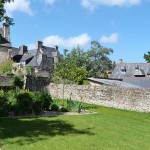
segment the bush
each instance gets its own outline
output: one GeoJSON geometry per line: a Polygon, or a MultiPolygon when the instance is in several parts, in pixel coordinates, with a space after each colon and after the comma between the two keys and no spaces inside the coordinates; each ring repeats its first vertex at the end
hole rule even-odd
{"type": "Polygon", "coordinates": [[[51,111],[59,111],[59,106],[57,104],[53,103],[51,106],[51,111]]]}
{"type": "Polygon", "coordinates": [[[52,99],[50,95],[46,93],[40,93],[39,95],[39,99],[41,102],[41,106],[42,110],[47,110],[45,111],[49,110],[50,106],[52,103],[52,99]]]}
{"type": "Polygon", "coordinates": [[[12,72],[12,67],[13,69],[12,64],[15,63],[11,60],[6,60],[0,64],[0,71],[3,73],[7,74],[11,74],[12,72]]]}
{"type": "Polygon", "coordinates": [[[17,97],[17,105],[16,110],[17,108],[16,112],[19,112],[20,115],[31,114],[32,114],[32,109],[33,111],[32,107],[34,95],[32,92],[23,92],[25,93],[20,93],[17,97]]]}
{"type": "Polygon", "coordinates": [[[23,77],[21,76],[14,76],[13,81],[13,86],[21,89],[23,88],[24,80],[23,82],[23,77]]]}
{"type": "Polygon", "coordinates": [[[69,110],[65,107],[61,107],[60,110],[60,112],[69,112],[69,110]]]}
{"type": "Polygon", "coordinates": [[[51,103],[52,105],[52,100],[51,96],[46,93],[34,92],[24,91],[18,90],[20,91],[12,91],[6,92],[0,91],[0,117],[8,116],[9,114],[20,115],[31,115],[35,114],[37,115],[41,113],[42,111],[49,110],[51,103]]]}
{"type": "Polygon", "coordinates": [[[6,96],[4,95],[0,95],[0,117],[3,117],[8,116],[9,112],[7,101],[8,101],[6,96]]]}

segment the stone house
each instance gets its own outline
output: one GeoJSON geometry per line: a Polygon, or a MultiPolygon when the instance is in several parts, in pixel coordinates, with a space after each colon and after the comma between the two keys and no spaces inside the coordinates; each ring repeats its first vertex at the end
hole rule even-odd
{"type": "Polygon", "coordinates": [[[113,70],[108,79],[102,79],[92,78],[88,78],[88,79],[90,82],[90,84],[99,85],[103,85],[116,86],[128,88],[150,88],[150,63],[126,63],[122,61],[122,58],[115,66],[114,70],[113,70]]]}
{"type": "Polygon", "coordinates": [[[124,63],[121,59],[117,65],[116,63],[116,66],[113,71],[109,78],[114,79],[120,80],[124,82],[132,84],[138,86],[142,88],[150,88],[150,63],[124,63]]]}
{"type": "MultiPolygon", "coordinates": [[[[38,76],[40,76],[49,77],[49,76],[53,69],[53,66],[54,62],[57,62],[60,55],[58,48],[58,46],[52,47],[48,47],[43,45],[43,42],[39,41],[37,41],[36,46],[36,48],[32,50],[28,50],[28,47],[24,45],[23,45],[18,48],[12,47],[12,45],[10,41],[10,29],[8,25],[7,24],[3,24],[3,28],[0,28],[0,55],[1,55],[0,59],[0,63],[2,63],[4,60],[9,59],[13,60],[15,62],[14,67],[19,68],[19,69],[24,67],[25,66],[31,66],[33,69],[34,70],[33,75],[38,76]]],[[[14,72],[15,74],[15,71],[14,72]]]]}
{"type": "Polygon", "coordinates": [[[2,28],[0,28],[0,57],[1,55],[0,59],[0,63],[1,63],[5,60],[6,60],[7,57],[8,59],[8,52],[11,47],[12,49],[12,46],[10,40],[10,32],[9,25],[8,25],[4,23],[2,28]]]}

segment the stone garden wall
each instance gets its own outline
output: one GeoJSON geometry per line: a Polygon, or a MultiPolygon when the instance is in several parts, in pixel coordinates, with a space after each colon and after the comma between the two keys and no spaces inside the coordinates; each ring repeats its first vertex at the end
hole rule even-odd
{"type": "Polygon", "coordinates": [[[138,89],[124,88],[107,86],[101,85],[97,86],[91,85],[64,85],[64,89],[62,84],[55,84],[51,83],[51,84],[47,86],[47,88],[48,92],[53,96],[51,97],[56,97],[63,98],[63,91],[64,93],[64,98],[70,98],[71,96],[71,99],[99,105],[117,108],[131,110],[139,111],[144,112],[150,112],[150,89],[138,89]]]}

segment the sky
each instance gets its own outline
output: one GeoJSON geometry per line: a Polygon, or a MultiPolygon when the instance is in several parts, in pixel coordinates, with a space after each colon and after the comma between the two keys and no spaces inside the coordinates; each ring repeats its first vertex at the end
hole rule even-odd
{"type": "Polygon", "coordinates": [[[7,14],[13,18],[15,25],[11,27],[11,42],[14,47],[18,47],[22,45],[27,45],[29,49],[34,49],[36,41],[43,41],[44,45],[52,47],[58,45],[60,53],[62,53],[64,48],[70,50],[78,45],[86,52],[90,47],[90,42],[95,40],[99,42],[103,47],[111,48],[115,51],[110,56],[111,59],[117,62],[119,59],[123,59],[124,62],[145,62],[143,55],[149,51],[150,51],[150,0],[14,0],[13,3],[4,4],[7,11],[7,14]]]}

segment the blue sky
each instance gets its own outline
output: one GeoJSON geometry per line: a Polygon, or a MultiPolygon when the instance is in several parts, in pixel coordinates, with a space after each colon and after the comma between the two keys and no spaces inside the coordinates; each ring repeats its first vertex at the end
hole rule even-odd
{"type": "Polygon", "coordinates": [[[45,45],[53,47],[54,45],[58,45],[61,53],[63,49],[71,49],[79,44],[85,51],[90,47],[90,43],[92,40],[96,40],[100,42],[104,47],[113,48],[114,53],[109,57],[117,62],[119,59],[123,59],[124,62],[146,62],[143,58],[144,53],[147,53],[150,49],[150,0],[14,0],[14,3],[6,4],[5,7],[8,14],[14,18],[15,25],[11,27],[11,40],[14,47],[18,47],[21,45],[28,45],[30,49],[34,48],[35,44],[37,40],[43,41],[45,45]]]}

